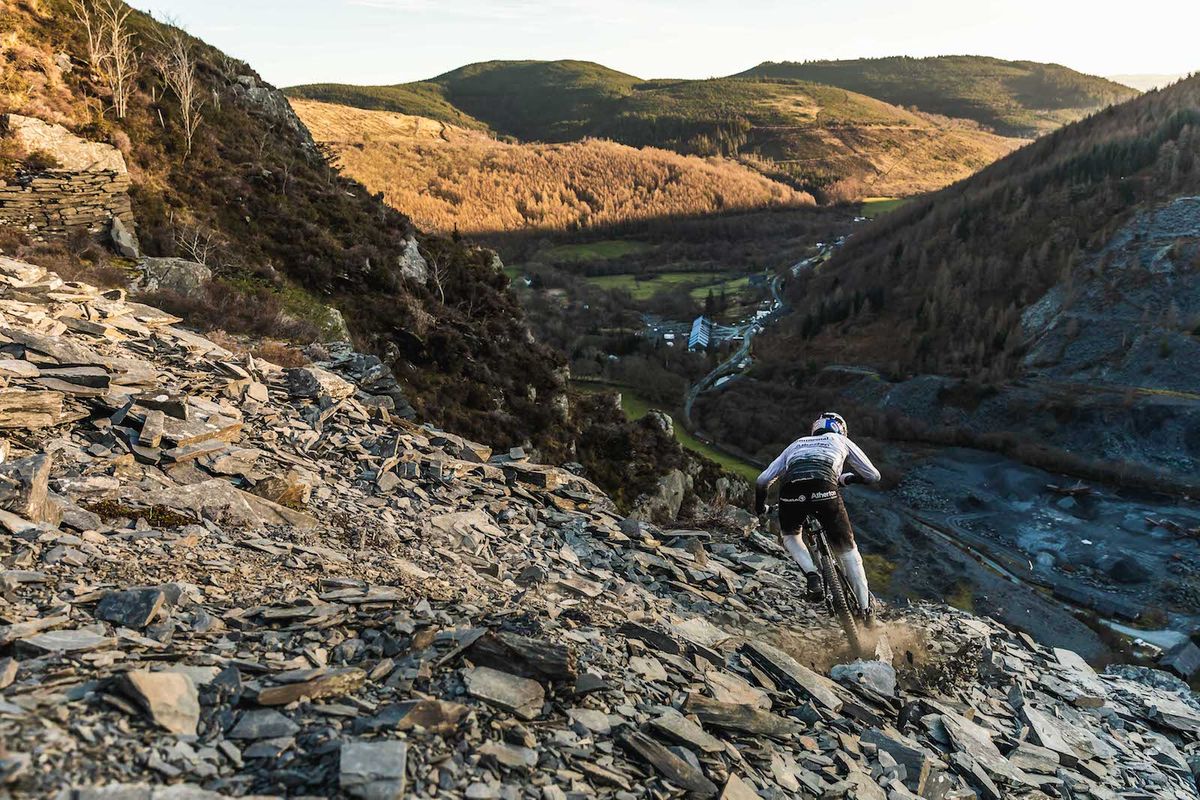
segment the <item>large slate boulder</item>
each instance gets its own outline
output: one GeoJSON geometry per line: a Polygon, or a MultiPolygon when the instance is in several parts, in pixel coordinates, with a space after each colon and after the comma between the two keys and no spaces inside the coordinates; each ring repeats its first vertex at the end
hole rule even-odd
{"type": "Polygon", "coordinates": [[[659,479],[654,491],[639,498],[629,517],[636,520],[664,523],[675,519],[678,515],[688,489],[688,478],[681,470],[674,469],[659,479]]]}
{"type": "Polygon", "coordinates": [[[148,291],[167,290],[186,296],[192,296],[202,288],[212,277],[212,270],[200,263],[178,258],[147,258],[142,259],[141,268],[143,275],[143,288],[148,291]]]}
{"type": "Polygon", "coordinates": [[[415,238],[411,236],[405,240],[405,246],[397,261],[402,277],[424,284],[428,279],[428,264],[425,259],[420,253],[418,244],[415,238]]]}

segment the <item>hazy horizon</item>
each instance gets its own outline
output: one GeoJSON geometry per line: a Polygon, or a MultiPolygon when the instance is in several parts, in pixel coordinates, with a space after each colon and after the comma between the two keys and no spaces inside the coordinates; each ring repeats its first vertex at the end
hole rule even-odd
{"type": "Polygon", "coordinates": [[[731,20],[727,4],[709,0],[617,0],[601,5],[573,0],[342,0],[333,2],[268,0],[252,3],[225,0],[134,0],[133,6],[179,22],[192,33],[253,65],[268,81],[281,86],[317,82],[389,84],[426,79],[468,63],[504,59],[584,59],[644,78],[703,78],[737,73],[764,61],[839,59],[892,56],[975,55],[1058,63],[1091,75],[1182,75],[1200,68],[1200,59],[1188,44],[1200,22],[1200,4],[1171,0],[1145,0],[1132,18],[1127,3],[1109,0],[1050,3],[1014,0],[1003,8],[971,7],[953,0],[920,0],[903,8],[883,0],[860,0],[850,14],[834,0],[745,0],[731,20]]]}

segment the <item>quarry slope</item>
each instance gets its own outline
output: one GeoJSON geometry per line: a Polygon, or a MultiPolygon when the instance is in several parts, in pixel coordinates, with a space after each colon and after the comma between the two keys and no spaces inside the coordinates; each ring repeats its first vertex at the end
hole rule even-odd
{"type": "Polygon", "coordinates": [[[0,259],[0,425],[6,431],[0,500],[0,782],[15,797],[215,798],[224,796],[429,797],[847,797],[852,798],[1109,796],[1194,798],[1200,707],[1184,684],[1160,672],[1118,666],[1100,675],[1074,654],[944,606],[918,605],[888,613],[869,660],[851,661],[822,613],[804,604],[791,560],[742,513],[726,511],[707,530],[677,530],[622,518],[587,479],[390,415],[383,400],[395,379],[379,361],[341,344],[310,348],[308,364],[286,368],[218,346],[160,310],[11,259],[0,259]]]}

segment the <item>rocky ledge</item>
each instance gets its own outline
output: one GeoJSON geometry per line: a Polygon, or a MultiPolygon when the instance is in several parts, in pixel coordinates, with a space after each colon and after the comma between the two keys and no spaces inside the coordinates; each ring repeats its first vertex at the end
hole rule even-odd
{"type": "Polygon", "coordinates": [[[1162,673],[1125,667],[1098,674],[1072,652],[1050,649],[996,624],[942,607],[919,605],[890,614],[871,660],[848,660],[826,617],[801,602],[794,570],[777,544],[730,521],[706,531],[662,529],[616,515],[610,502],[584,479],[414,423],[395,413],[398,388],[369,356],[326,352],[321,363],[287,369],[218,347],[163,312],[15,261],[0,260],[0,426],[6,429],[0,495],[0,795],[73,798],[205,798],[225,796],[564,798],[998,798],[1003,797],[1194,798],[1200,707],[1185,685],[1162,673]]]}

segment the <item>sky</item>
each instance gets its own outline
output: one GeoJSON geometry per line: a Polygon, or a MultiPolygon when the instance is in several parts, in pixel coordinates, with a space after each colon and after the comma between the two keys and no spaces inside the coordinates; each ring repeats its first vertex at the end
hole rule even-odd
{"type": "Polygon", "coordinates": [[[701,78],[733,74],[767,60],[801,60],[901,55],[976,54],[1059,63],[1090,74],[1186,73],[1200,70],[1200,50],[1195,43],[1200,24],[1200,0],[929,0],[131,0],[134,7],[179,21],[189,32],[251,64],[269,82],[281,86],[315,82],[392,84],[432,77],[468,63],[497,59],[574,59],[594,61],[643,78],[701,78]]]}

